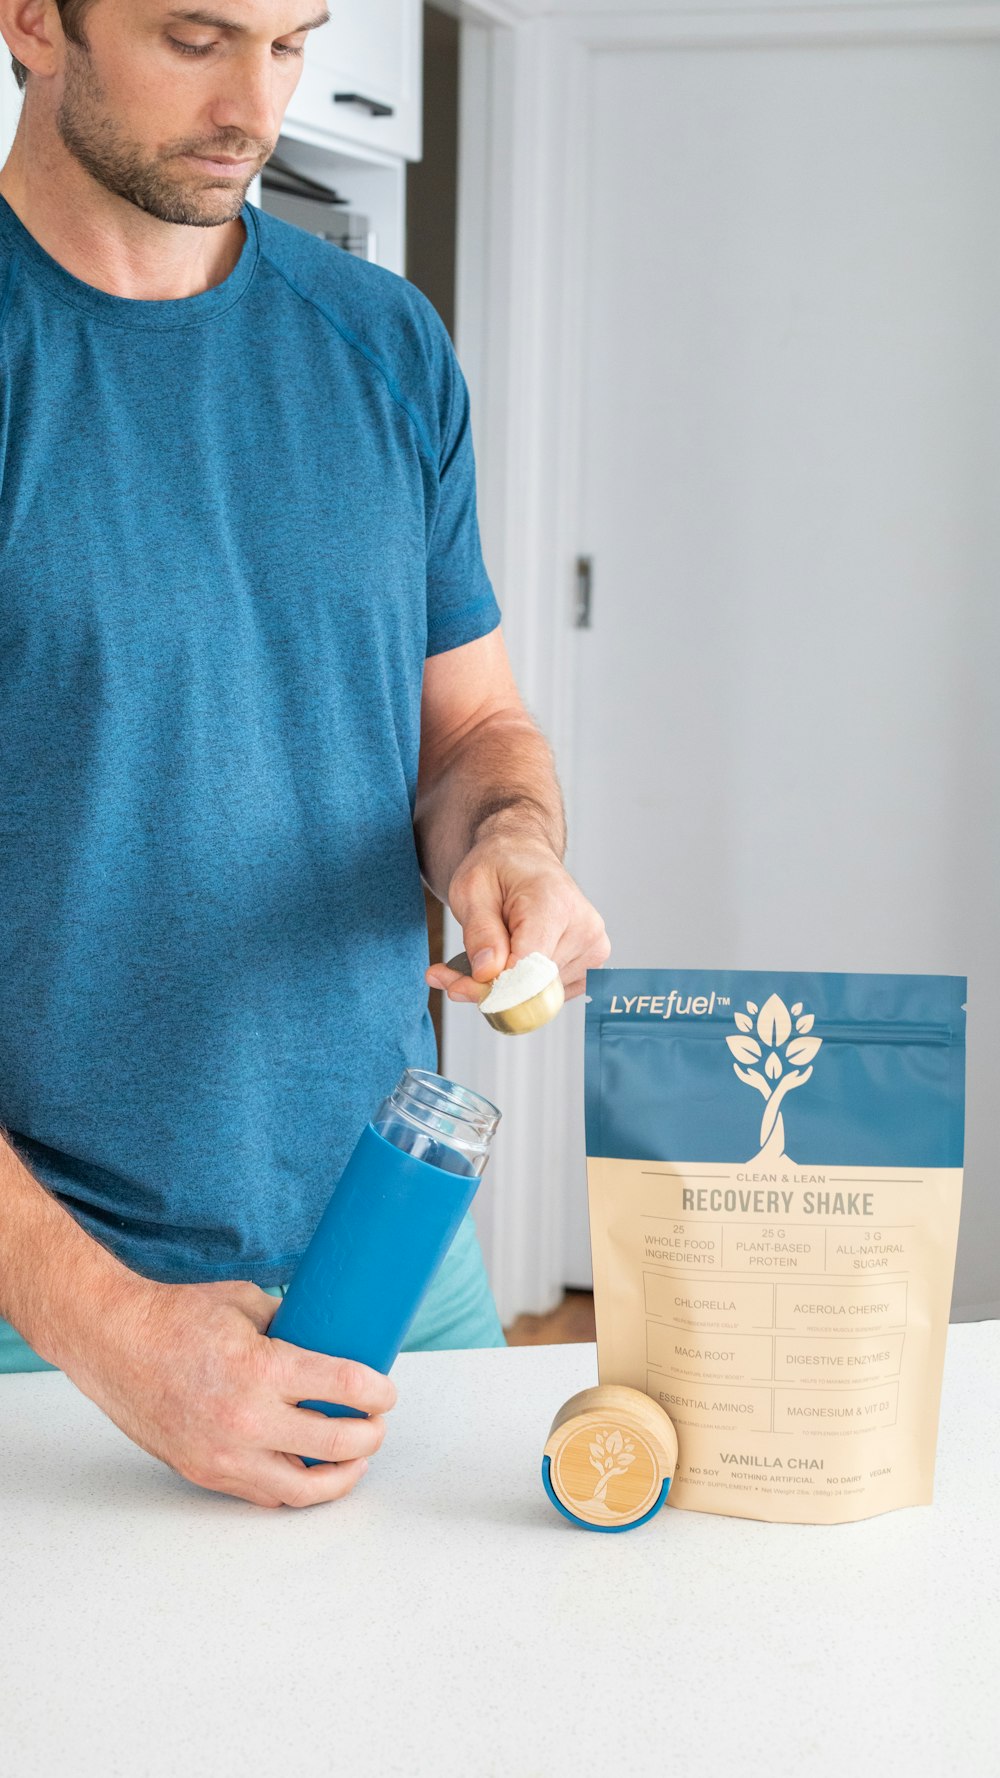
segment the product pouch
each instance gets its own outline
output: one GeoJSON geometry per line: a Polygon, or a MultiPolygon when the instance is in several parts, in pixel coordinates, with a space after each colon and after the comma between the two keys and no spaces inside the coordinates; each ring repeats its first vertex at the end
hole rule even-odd
{"type": "Polygon", "coordinates": [[[959,1223],[964,1139],[964,977],[604,969],[587,975],[586,1094],[588,1177],[600,1380],[644,1390],[664,1407],[678,1429],[679,1462],[668,1500],[671,1506],[772,1521],[837,1523],[931,1501],[942,1370],[959,1223]]]}

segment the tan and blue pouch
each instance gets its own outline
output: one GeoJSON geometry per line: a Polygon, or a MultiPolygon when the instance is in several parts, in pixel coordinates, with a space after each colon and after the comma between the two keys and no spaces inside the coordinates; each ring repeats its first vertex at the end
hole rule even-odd
{"type": "Polygon", "coordinates": [[[837,1523],[931,1501],[941,1382],[959,1222],[963,1164],[965,979],[939,976],[606,969],[589,973],[586,1036],[586,1111],[588,1175],[600,1380],[641,1389],[667,1409],[679,1436],[679,1460],[669,1499],[671,1506],[773,1521],[837,1523]]]}

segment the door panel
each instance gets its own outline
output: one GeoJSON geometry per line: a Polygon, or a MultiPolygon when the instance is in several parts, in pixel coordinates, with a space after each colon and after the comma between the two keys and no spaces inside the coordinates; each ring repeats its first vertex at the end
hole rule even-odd
{"type": "MultiPolygon", "coordinates": [[[[995,923],[1000,754],[991,679],[999,660],[996,589],[1000,559],[1000,234],[1000,45],[903,44],[596,51],[591,62],[580,525],[574,548],[594,558],[594,627],[578,633],[572,868],[607,919],[617,965],[969,972],[974,1009],[1000,998],[995,923]]],[[[995,1178],[1000,1157],[974,1048],[970,1068],[970,1165],[995,1178]]],[[[987,1292],[984,1212],[968,1200],[959,1283],[970,1302],[987,1292]]],[[[566,1271],[578,1283],[588,1263],[582,1197],[574,1193],[566,1271]]]]}

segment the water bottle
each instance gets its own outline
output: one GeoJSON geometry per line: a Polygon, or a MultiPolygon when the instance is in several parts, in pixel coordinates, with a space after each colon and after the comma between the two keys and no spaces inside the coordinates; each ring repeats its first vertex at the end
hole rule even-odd
{"type": "MultiPolygon", "coordinates": [[[[357,1361],[388,1374],[415,1314],[475,1195],[501,1114],[486,1098],[429,1071],[408,1069],[363,1132],[268,1329],[268,1334],[310,1350],[357,1361]]],[[[333,1416],[363,1417],[360,1410],[318,1400],[297,1404],[333,1416]]]]}

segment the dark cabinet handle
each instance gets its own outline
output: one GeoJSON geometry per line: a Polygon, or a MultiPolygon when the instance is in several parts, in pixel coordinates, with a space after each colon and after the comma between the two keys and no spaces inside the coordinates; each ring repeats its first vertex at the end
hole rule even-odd
{"type": "Polygon", "coordinates": [[[391,117],[395,114],[393,107],[377,100],[358,93],[348,92],[338,92],[333,95],[334,103],[355,105],[364,108],[374,117],[391,117]]]}
{"type": "Polygon", "coordinates": [[[589,557],[578,557],[576,563],[576,596],[575,627],[589,630],[592,626],[593,598],[593,560],[589,557]]]}

